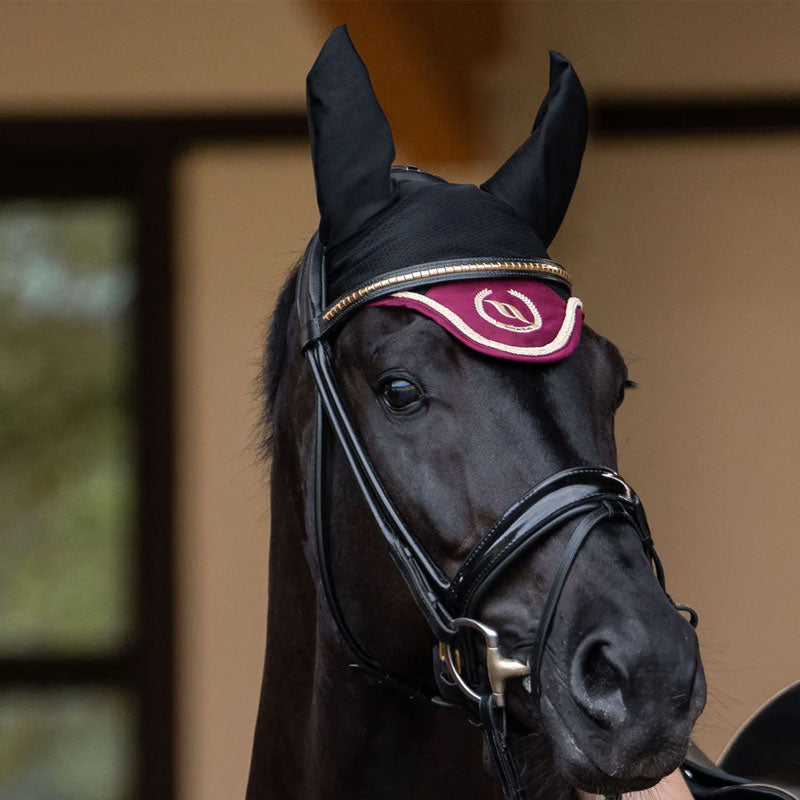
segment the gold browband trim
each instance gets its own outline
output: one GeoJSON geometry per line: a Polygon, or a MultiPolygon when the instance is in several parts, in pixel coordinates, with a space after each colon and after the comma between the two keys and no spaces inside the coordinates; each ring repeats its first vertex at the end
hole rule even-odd
{"type": "Polygon", "coordinates": [[[355,302],[374,292],[381,290],[393,285],[450,274],[459,274],[490,271],[532,273],[544,274],[562,279],[571,286],[571,276],[563,267],[550,263],[534,261],[498,261],[444,266],[427,268],[385,278],[366,285],[341,298],[324,312],[322,318],[326,324],[355,302]]]}

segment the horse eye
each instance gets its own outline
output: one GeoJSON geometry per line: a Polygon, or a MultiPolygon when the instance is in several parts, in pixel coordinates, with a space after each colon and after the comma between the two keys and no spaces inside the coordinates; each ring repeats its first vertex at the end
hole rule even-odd
{"type": "Polygon", "coordinates": [[[394,410],[401,410],[406,409],[419,401],[422,397],[422,393],[419,387],[407,380],[403,379],[390,379],[383,384],[382,391],[385,402],[394,410]]]}
{"type": "Polygon", "coordinates": [[[620,388],[618,396],[615,405],[616,408],[619,408],[622,404],[624,400],[626,391],[628,389],[635,389],[639,387],[636,382],[630,379],[626,379],[620,388]]]}

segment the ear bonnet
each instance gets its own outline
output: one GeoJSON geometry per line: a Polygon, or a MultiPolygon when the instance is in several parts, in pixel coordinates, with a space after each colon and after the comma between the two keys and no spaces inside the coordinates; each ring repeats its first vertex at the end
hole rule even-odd
{"type": "Polygon", "coordinates": [[[417,267],[487,265],[478,281],[470,271],[440,275],[403,293],[370,292],[367,301],[384,306],[405,306],[430,317],[471,348],[490,355],[524,361],[554,360],[569,355],[578,343],[582,317],[580,300],[570,297],[570,279],[565,270],[549,260],[546,249],[559,228],[576,183],[585,143],[588,117],[584,91],[570,63],[558,53],[550,53],[550,87],[536,117],[530,136],[483,186],[455,184],[413,168],[391,167],[395,152],[390,127],[372,89],[366,68],[343,25],[333,30],[306,79],[310,141],[320,216],[319,237],[326,259],[326,295],[332,307],[385,277],[413,273],[417,267]]]}

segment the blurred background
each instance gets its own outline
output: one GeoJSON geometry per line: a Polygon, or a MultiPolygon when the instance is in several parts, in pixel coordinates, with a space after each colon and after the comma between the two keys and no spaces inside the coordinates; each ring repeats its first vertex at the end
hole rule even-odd
{"type": "Polygon", "coordinates": [[[210,800],[244,795],[265,642],[269,490],[258,451],[258,375],[264,328],[278,291],[318,220],[304,120],[304,77],[332,25],[347,21],[394,130],[399,159],[459,181],[480,182],[525,138],[546,88],[549,47],[571,57],[590,98],[592,128],[581,180],[551,255],[573,273],[591,325],[618,343],[640,388],[629,395],[617,422],[621,470],[643,496],[673,595],[696,606],[711,695],[696,737],[713,757],[760,702],[800,676],[796,453],[800,444],[800,355],[792,313],[800,295],[800,57],[800,4],[767,2],[122,2],[0,2],[0,800],[210,800]]]}

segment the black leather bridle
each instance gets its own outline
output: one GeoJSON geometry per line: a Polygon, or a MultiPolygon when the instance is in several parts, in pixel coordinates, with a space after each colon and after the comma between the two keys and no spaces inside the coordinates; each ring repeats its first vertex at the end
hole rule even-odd
{"type": "MultiPolygon", "coordinates": [[[[634,527],[663,589],[664,577],[639,497],[617,473],[606,467],[576,467],[556,473],[526,492],[490,527],[464,561],[455,577],[449,581],[406,525],[376,471],[351,421],[332,366],[330,335],[360,307],[392,292],[444,281],[524,275],[570,287],[554,262],[499,262],[470,260],[419,265],[397,273],[391,273],[327,304],[324,248],[316,234],[304,254],[297,281],[297,311],[300,319],[302,346],[316,385],[314,489],[314,529],[323,592],[340,633],[355,658],[354,665],[378,681],[441,705],[459,705],[483,728],[487,747],[507,800],[523,800],[517,767],[509,751],[504,698],[505,680],[528,675],[535,698],[540,694],[539,674],[549,632],[572,565],[588,536],[603,520],[623,520],[634,527]],[[325,470],[327,426],[333,430],[393,560],[439,644],[433,653],[437,693],[383,668],[357,641],[346,621],[337,598],[329,550],[325,470]],[[579,519],[563,551],[542,610],[533,653],[527,664],[501,655],[497,633],[473,617],[484,594],[514,560],[567,523],[579,519]],[[467,635],[470,628],[479,631],[485,639],[485,661],[481,664],[474,636],[467,635]]],[[[697,622],[696,613],[684,605],[675,607],[689,612],[693,626],[697,622]]]]}

